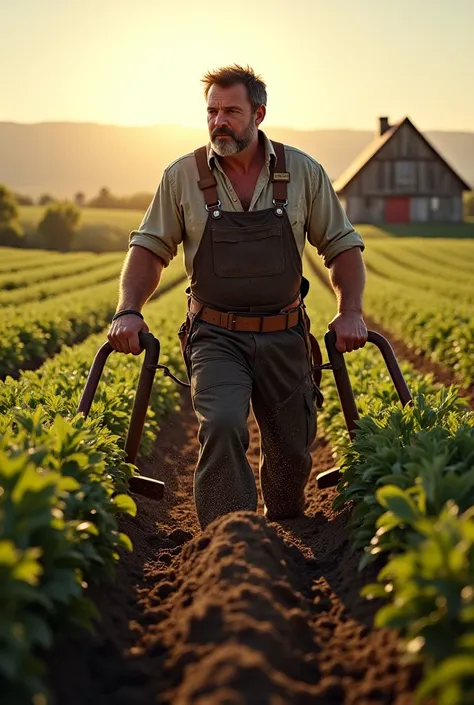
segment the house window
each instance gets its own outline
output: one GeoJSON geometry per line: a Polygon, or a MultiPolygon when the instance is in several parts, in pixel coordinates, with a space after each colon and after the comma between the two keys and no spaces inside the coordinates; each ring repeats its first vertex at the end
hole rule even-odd
{"type": "Polygon", "coordinates": [[[395,163],[395,182],[396,186],[400,186],[415,187],[415,166],[414,162],[406,161],[399,161],[395,163]]]}
{"type": "Polygon", "coordinates": [[[440,199],[437,197],[432,197],[430,200],[431,211],[434,212],[438,211],[440,206],[440,199]]]}

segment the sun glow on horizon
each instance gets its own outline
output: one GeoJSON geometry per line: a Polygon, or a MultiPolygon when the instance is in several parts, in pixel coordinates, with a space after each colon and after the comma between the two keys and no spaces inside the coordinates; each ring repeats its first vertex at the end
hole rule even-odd
{"type": "Polygon", "coordinates": [[[230,63],[250,64],[267,81],[268,95],[266,125],[299,129],[373,129],[376,115],[410,116],[425,129],[474,130],[474,91],[468,91],[474,71],[471,31],[474,21],[473,0],[451,0],[448,7],[443,0],[420,0],[415,9],[411,0],[399,0],[396,9],[374,0],[339,0],[331,5],[321,0],[274,0],[271,6],[241,0],[238,12],[229,7],[216,15],[216,5],[208,0],[183,0],[173,5],[163,0],[83,0],[80,5],[51,0],[23,0],[2,10],[3,29],[0,62],[9,67],[0,102],[0,120],[25,122],[74,121],[134,126],[175,125],[206,130],[206,113],[201,78],[206,71],[230,63]],[[429,2],[429,15],[423,8],[429,2]]]}

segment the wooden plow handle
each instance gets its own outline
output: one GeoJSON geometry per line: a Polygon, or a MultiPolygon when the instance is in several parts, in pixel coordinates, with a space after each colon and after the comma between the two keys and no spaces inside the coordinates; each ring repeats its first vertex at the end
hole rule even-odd
{"type": "MultiPolygon", "coordinates": [[[[332,369],[341,405],[349,435],[353,439],[359,416],[343,353],[339,352],[336,347],[336,332],[328,331],[325,335],[325,342],[331,369],[332,369]]],[[[368,342],[374,344],[379,348],[387,367],[403,407],[412,401],[412,397],[390,343],[385,337],[374,331],[368,330],[368,342]]],[[[324,488],[336,485],[342,477],[338,467],[319,474],[317,479],[318,487],[324,488]]]]}
{"type": "MultiPolygon", "coordinates": [[[[145,357],[141,370],[136,392],[125,445],[126,461],[133,464],[135,463],[142,434],[156,369],[160,353],[160,341],[150,333],[139,332],[139,341],[141,346],[145,351],[145,357]]],[[[83,413],[86,418],[89,412],[106,362],[109,356],[114,350],[110,342],[105,342],[95,355],[78,407],[77,412],[83,413]]],[[[159,499],[163,498],[164,483],[156,480],[138,475],[134,475],[129,479],[130,491],[154,499],[159,499]]]]}

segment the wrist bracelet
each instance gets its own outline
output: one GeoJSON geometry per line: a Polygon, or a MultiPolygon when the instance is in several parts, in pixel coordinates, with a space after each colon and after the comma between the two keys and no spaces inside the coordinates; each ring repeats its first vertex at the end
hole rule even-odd
{"type": "Polygon", "coordinates": [[[112,321],[114,321],[120,317],[124,315],[128,315],[131,314],[139,316],[143,321],[144,319],[143,315],[139,312],[139,311],[131,309],[127,309],[118,312],[113,316],[112,321]]]}

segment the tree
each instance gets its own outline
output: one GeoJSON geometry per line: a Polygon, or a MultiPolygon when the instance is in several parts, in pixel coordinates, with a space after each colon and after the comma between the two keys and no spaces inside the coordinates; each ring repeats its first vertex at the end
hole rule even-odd
{"type": "Polygon", "coordinates": [[[87,205],[90,207],[105,208],[112,208],[116,206],[116,198],[111,194],[110,190],[106,187],[102,187],[100,190],[98,195],[90,200],[87,205]]]}
{"type": "Polygon", "coordinates": [[[50,205],[47,209],[43,217],[38,226],[39,239],[41,247],[54,250],[67,251],[71,249],[80,219],[80,212],[74,203],[65,201],[50,205]]]}
{"type": "Polygon", "coordinates": [[[16,201],[13,193],[5,186],[0,184],[0,246],[21,247],[23,243],[22,240],[22,231],[18,221],[19,213],[16,201]]]}
{"type": "Polygon", "coordinates": [[[0,228],[12,225],[12,224],[18,220],[19,214],[17,204],[12,192],[5,186],[0,184],[0,228]]]}
{"type": "Polygon", "coordinates": [[[82,192],[77,192],[74,197],[74,201],[77,206],[81,208],[82,207],[84,207],[85,203],[85,194],[82,192]]]}
{"type": "Polygon", "coordinates": [[[34,205],[34,199],[30,196],[25,194],[15,193],[14,192],[14,197],[19,206],[29,206],[34,205]]]}
{"type": "Polygon", "coordinates": [[[42,194],[38,200],[38,205],[42,206],[51,204],[55,202],[54,198],[48,194],[42,194]]]}
{"type": "Polygon", "coordinates": [[[22,235],[22,231],[20,226],[17,222],[13,221],[7,225],[0,225],[0,246],[9,247],[24,247],[25,239],[22,235]]]}

